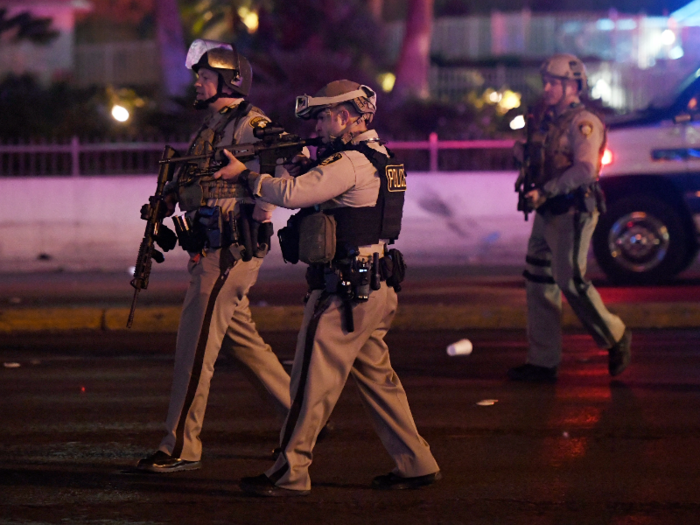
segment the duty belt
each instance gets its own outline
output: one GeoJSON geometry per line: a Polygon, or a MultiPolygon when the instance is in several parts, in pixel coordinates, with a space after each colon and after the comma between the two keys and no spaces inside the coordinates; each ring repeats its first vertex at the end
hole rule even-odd
{"type": "Polygon", "coordinates": [[[347,332],[354,332],[354,324],[352,302],[363,302],[369,300],[370,290],[380,290],[382,280],[386,281],[397,293],[401,288],[400,284],[404,278],[406,266],[400,251],[392,249],[385,256],[380,258],[378,253],[374,253],[370,261],[363,258],[353,258],[348,262],[340,264],[337,260],[328,265],[316,264],[310,265],[307,271],[307,280],[310,290],[323,289],[325,294],[337,294],[343,302],[343,314],[345,321],[345,328],[347,332]]]}

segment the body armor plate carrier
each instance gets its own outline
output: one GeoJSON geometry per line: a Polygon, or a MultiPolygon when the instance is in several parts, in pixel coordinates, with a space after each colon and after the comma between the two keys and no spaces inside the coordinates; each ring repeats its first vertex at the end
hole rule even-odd
{"type": "MultiPolygon", "coordinates": [[[[363,207],[357,208],[345,207],[323,210],[328,214],[334,216],[337,224],[336,241],[339,250],[346,250],[365,245],[376,244],[381,239],[387,239],[391,245],[400,235],[406,187],[406,178],[405,169],[402,164],[389,164],[390,160],[394,157],[390,151],[388,156],[370,147],[365,142],[355,145],[346,145],[345,150],[355,150],[363,154],[376,169],[380,177],[380,187],[377,203],[372,207],[363,207]]],[[[343,255],[336,252],[336,258],[343,255]]]]}
{"type": "MultiPolygon", "coordinates": [[[[376,204],[370,207],[345,207],[329,209],[319,212],[314,208],[304,208],[290,218],[286,227],[277,231],[284,260],[293,264],[300,260],[300,231],[303,221],[311,215],[320,213],[333,217],[335,225],[333,253],[326,259],[313,261],[324,263],[345,258],[356,251],[359,246],[377,244],[380,239],[386,239],[391,244],[399,237],[401,226],[406,184],[405,166],[398,164],[388,164],[393,154],[386,155],[371,148],[365,143],[360,144],[344,146],[345,150],[354,149],[365,155],[375,168],[380,176],[380,188],[376,204]]],[[[302,262],[312,262],[301,257],[302,262]]]]}

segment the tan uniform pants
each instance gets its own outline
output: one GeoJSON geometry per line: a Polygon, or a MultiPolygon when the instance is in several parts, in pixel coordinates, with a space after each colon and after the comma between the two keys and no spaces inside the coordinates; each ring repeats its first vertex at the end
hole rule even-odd
{"type": "Polygon", "coordinates": [[[609,348],[622,337],[625,327],[620,318],[608,311],[594,286],[585,279],[588,249],[599,215],[597,211],[593,213],[580,213],[570,210],[567,214],[536,213],[528,246],[525,270],[528,314],[527,328],[529,347],[527,362],[534,365],[549,367],[558,366],[561,359],[562,343],[561,324],[562,292],[584,327],[591,335],[600,348],[609,348]]]}
{"type": "Polygon", "coordinates": [[[219,251],[209,253],[196,264],[189,262],[191,279],[184,303],[177,336],[174,374],[165,435],[159,449],[181,459],[196,461],[201,458],[202,448],[200,437],[214,365],[222,346],[243,366],[244,371],[256,388],[269,396],[282,421],[290,407],[289,378],[275,354],[259,335],[251,316],[247,294],[257,279],[262,259],[254,258],[248,262],[239,261],[225,274],[220,269],[219,251]]]}
{"type": "Polygon", "coordinates": [[[421,476],[437,472],[439,468],[430,451],[428,443],[419,435],[401,382],[391,366],[387,346],[383,339],[389,329],[397,308],[397,296],[393,289],[383,282],[380,290],[372,291],[367,302],[354,304],[355,332],[346,332],[342,303],[337,295],[332,295],[324,302],[320,289],[313,292],[306,306],[297,344],[291,378],[292,406],[281,433],[282,454],[266,475],[279,486],[295,490],[309,490],[311,485],[308,471],[313,455],[312,451],[318,435],[329,417],[350,374],[358,387],[363,404],[371,416],[373,425],[383,444],[396,463],[395,474],[407,477],[421,476]],[[321,297],[321,309],[317,304],[321,297]]]}

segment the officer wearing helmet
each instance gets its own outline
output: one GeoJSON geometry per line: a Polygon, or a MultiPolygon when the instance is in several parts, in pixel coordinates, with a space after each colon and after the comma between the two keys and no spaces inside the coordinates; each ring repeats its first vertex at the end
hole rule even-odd
{"type": "Polygon", "coordinates": [[[376,111],[376,93],[368,87],[346,80],[330,82],[314,96],[303,95],[296,99],[296,117],[316,120],[316,131],[323,141],[315,162],[303,161],[302,173],[294,178],[277,178],[252,172],[228,153],[230,163],[216,174],[224,179],[244,181],[256,199],[288,208],[303,208],[292,220],[299,220],[299,231],[290,256],[308,263],[307,279],[310,290],[298,339],[292,373],[292,407],[282,429],[280,446],[282,451],[275,464],[262,475],[242,479],[240,485],[245,492],[265,496],[296,496],[308,494],[311,486],[309,471],[317,435],[330,415],[349,375],[353,377],[381,441],[396,463],[396,467],[391,473],[373,478],[372,487],[379,489],[406,489],[428,485],[441,478],[440,471],[427,443],[418,433],[401,383],[391,366],[384,336],[389,329],[397,307],[397,293],[405,268],[400,252],[387,246],[399,236],[406,181],[403,166],[394,162],[375,131],[367,128],[376,111]]]}
{"type": "MultiPolygon", "coordinates": [[[[184,215],[174,218],[175,226],[184,225],[178,232],[180,244],[190,255],[188,270],[191,276],[182,311],[177,336],[174,373],[165,434],[157,451],[138,462],[136,469],[159,473],[199,469],[202,452],[200,437],[215,361],[222,348],[241,364],[259,391],[264,392],[282,421],[290,406],[289,377],[276,356],[258,333],[249,308],[248,292],[255,282],[264,256],[269,248],[273,205],[252,199],[242,185],[218,180],[206,175],[209,164],[207,160],[196,164],[187,164],[175,174],[174,180],[167,186],[165,199],[171,215],[177,203],[184,215]],[[240,241],[240,233],[246,228],[251,232],[258,232],[245,249],[240,241]]],[[[252,72],[249,62],[230,44],[206,40],[195,40],[189,50],[185,65],[197,73],[195,107],[208,112],[190,145],[187,155],[207,155],[214,147],[236,143],[250,143],[258,140],[253,133],[257,127],[264,127],[269,121],[263,112],[246,101],[251,86],[252,72]]],[[[248,164],[251,169],[258,169],[255,161],[248,164]]]]}
{"type": "MultiPolygon", "coordinates": [[[[527,251],[525,272],[528,314],[527,332],[529,348],[525,364],[508,371],[511,380],[555,383],[562,352],[561,318],[561,296],[562,292],[584,327],[600,347],[608,350],[608,368],[610,376],[617,376],[629,365],[631,352],[631,334],[619,317],[608,311],[595,288],[585,277],[588,249],[604,200],[597,183],[605,144],[605,127],[599,118],[582,104],[580,96],[587,88],[586,68],[576,56],[558,53],[545,61],[540,70],[543,83],[542,101],[545,111],[537,119],[538,137],[544,152],[544,166],[534,188],[526,196],[530,207],[536,211],[527,251]]],[[[523,161],[523,144],[516,144],[514,153],[518,160],[523,161]]]]}

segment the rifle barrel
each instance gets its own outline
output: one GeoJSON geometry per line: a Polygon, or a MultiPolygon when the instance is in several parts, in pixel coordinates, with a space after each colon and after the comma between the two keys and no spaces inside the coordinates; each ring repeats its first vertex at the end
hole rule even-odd
{"type": "Polygon", "coordinates": [[[178,157],[174,157],[160,160],[158,164],[166,164],[187,162],[197,160],[209,159],[217,153],[225,149],[230,150],[237,158],[252,157],[256,156],[259,152],[267,149],[290,148],[310,146],[315,146],[321,143],[322,138],[311,138],[309,139],[301,139],[289,141],[282,141],[271,143],[260,142],[251,144],[231,144],[214,148],[209,154],[178,157]]]}
{"type": "Polygon", "coordinates": [[[142,288],[135,288],[134,294],[129,315],[127,322],[127,328],[131,328],[133,322],[138,295],[141,289],[142,288]]]}

